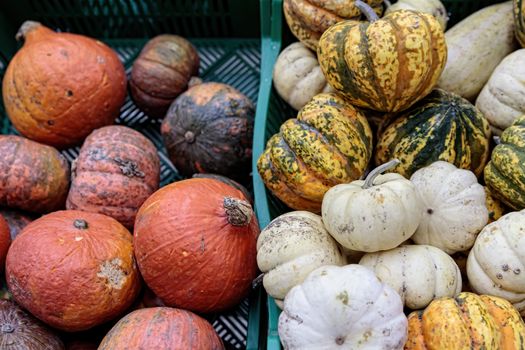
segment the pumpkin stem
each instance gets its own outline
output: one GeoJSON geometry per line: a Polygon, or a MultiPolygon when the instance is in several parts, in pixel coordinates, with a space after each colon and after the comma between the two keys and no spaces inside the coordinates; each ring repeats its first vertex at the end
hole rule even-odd
{"type": "Polygon", "coordinates": [[[88,227],[88,222],[83,219],[75,219],[73,224],[75,228],[80,229],[87,229],[88,227]]]}
{"type": "Polygon", "coordinates": [[[265,275],[265,273],[261,273],[260,275],[255,278],[252,282],[252,288],[254,289],[261,284],[265,275]]]}
{"type": "Polygon", "coordinates": [[[41,26],[42,26],[40,22],[28,20],[23,23],[19,29],[14,38],[18,41],[25,40],[29,32],[41,26]]]}
{"type": "Polygon", "coordinates": [[[493,138],[494,142],[496,145],[500,145],[501,144],[501,140],[500,136],[494,135],[493,138]]]}
{"type": "Polygon", "coordinates": [[[189,81],[188,84],[188,88],[190,88],[192,87],[203,83],[203,80],[201,78],[194,76],[192,76],[189,81]]]}
{"type": "Polygon", "coordinates": [[[225,197],[223,203],[224,208],[226,212],[228,222],[234,226],[247,226],[251,221],[253,215],[253,211],[251,205],[245,201],[238,199],[230,197],[225,197]]]}
{"type": "Polygon", "coordinates": [[[376,177],[380,174],[400,164],[400,161],[397,159],[393,159],[388,162],[377,167],[371,171],[365,179],[365,181],[362,187],[363,189],[367,189],[373,186],[373,183],[376,177]]]}
{"type": "Polygon", "coordinates": [[[392,6],[391,2],[388,0],[383,0],[384,5],[385,3],[386,8],[388,8],[392,6]]]}
{"type": "Polygon", "coordinates": [[[360,0],[355,0],[354,5],[367,17],[368,21],[372,23],[380,19],[379,18],[379,17],[371,7],[366,3],[360,0]]]}

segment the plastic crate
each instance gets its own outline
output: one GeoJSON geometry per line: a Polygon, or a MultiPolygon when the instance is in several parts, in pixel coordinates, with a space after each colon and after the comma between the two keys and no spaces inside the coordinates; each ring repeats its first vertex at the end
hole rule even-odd
{"type": "MultiPolygon", "coordinates": [[[[215,81],[229,84],[246,94],[253,102],[257,102],[260,79],[261,47],[259,2],[240,0],[189,0],[167,1],[145,0],[62,0],[45,1],[35,0],[0,1],[0,78],[2,78],[9,60],[20,45],[14,40],[15,34],[22,22],[29,19],[38,21],[53,29],[88,35],[106,43],[114,49],[123,63],[129,78],[132,64],[147,40],[158,34],[171,33],[181,35],[188,39],[197,47],[201,61],[199,75],[205,81],[215,81]]],[[[220,314],[204,316],[212,323],[228,349],[258,349],[264,347],[258,341],[265,342],[265,337],[259,337],[261,310],[264,301],[264,292],[260,286],[236,308],[220,314]]],[[[137,108],[128,95],[116,123],[126,125],[143,133],[157,146],[161,161],[161,187],[181,178],[168,158],[159,131],[161,122],[151,119],[137,108]]],[[[4,106],[0,100],[0,118],[2,134],[17,134],[5,114],[4,106]]],[[[78,156],[79,146],[61,152],[70,162],[78,156]]],[[[262,1],[260,5],[269,6],[269,2],[262,1]]],[[[251,190],[251,180],[246,186],[251,190]]]]}
{"type": "MultiPolygon", "coordinates": [[[[255,196],[255,205],[257,209],[257,216],[261,227],[265,227],[272,220],[282,214],[292,210],[267,190],[257,171],[257,160],[264,150],[268,139],[278,131],[282,123],[288,119],[296,117],[297,111],[280,98],[272,84],[272,70],[280,50],[289,44],[298,40],[291,33],[284,18],[282,11],[282,0],[272,0],[271,12],[260,18],[271,17],[266,29],[264,22],[262,28],[267,31],[262,33],[262,47],[261,82],[255,122],[252,169],[253,175],[253,185],[255,196]]],[[[449,13],[448,29],[452,26],[475,11],[492,4],[504,2],[500,0],[441,0],[449,13]]],[[[267,339],[267,349],[272,350],[282,349],[278,333],[278,319],[281,311],[274,302],[273,298],[268,296],[267,301],[268,322],[267,339]]]]}

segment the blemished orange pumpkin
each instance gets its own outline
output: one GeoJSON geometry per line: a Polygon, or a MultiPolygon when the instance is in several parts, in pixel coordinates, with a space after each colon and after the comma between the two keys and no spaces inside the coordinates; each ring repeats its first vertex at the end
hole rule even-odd
{"type": "Polygon", "coordinates": [[[145,201],[137,214],[134,232],[134,248],[140,271],[147,285],[166,305],[203,313],[224,310],[238,304],[249,291],[257,270],[256,257],[256,241],[260,230],[251,206],[242,192],[218,180],[205,178],[194,178],[173,183],[160,189],[145,201]]]}
{"type": "Polygon", "coordinates": [[[51,213],[36,220],[27,226],[13,242],[8,252],[6,266],[6,279],[14,300],[38,318],[53,327],[66,331],[79,331],[88,329],[117,317],[131,305],[140,290],[140,278],[133,254],[132,236],[128,230],[113,218],[100,214],[70,210],[51,213]]]}
{"type": "Polygon", "coordinates": [[[110,330],[101,343],[98,350],[157,349],[180,349],[203,350],[220,350],[224,349],[223,343],[209,322],[193,313],[188,311],[166,307],[153,307],[134,311],[124,317],[110,330]]]}
{"type": "Polygon", "coordinates": [[[39,142],[62,148],[78,144],[94,129],[113,123],[117,116],[126,96],[126,77],[123,65],[114,51],[100,41],[85,36],[68,33],[57,33],[37,22],[25,21],[17,34],[17,39],[24,39],[24,44],[9,63],[3,81],[3,99],[7,114],[14,126],[23,136],[39,142]]]}

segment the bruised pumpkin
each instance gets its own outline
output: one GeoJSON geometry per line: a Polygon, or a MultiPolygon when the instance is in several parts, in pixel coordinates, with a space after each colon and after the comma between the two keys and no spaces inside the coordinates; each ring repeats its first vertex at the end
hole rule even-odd
{"type": "Polygon", "coordinates": [[[3,81],[3,99],[7,114],[14,126],[23,136],[39,142],[62,148],[78,144],[93,130],[102,126],[112,124],[118,115],[126,95],[126,78],[124,68],[115,52],[101,42],[81,35],[55,32],[37,22],[27,21],[21,26],[16,39],[24,39],[24,44],[9,63],[3,81]]]}

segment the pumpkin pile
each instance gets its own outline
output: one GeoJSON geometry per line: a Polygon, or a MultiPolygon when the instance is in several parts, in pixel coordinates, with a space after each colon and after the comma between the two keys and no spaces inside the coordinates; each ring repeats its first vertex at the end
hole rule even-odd
{"type": "Polygon", "coordinates": [[[522,349],[525,345],[525,165],[522,159],[525,151],[525,49],[516,49],[525,42],[525,1],[514,0],[480,9],[445,32],[448,16],[445,8],[439,0],[412,1],[402,0],[386,7],[383,17],[371,1],[348,1],[348,9],[359,9],[364,17],[340,18],[327,27],[318,26],[321,13],[338,9],[332,2],[285,0],[283,10],[292,33],[301,41],[286,47],[277,59],[273,76],[274,87],[281,98],[299,113],[282,123],[279,132],[270,137],[257,163],[258,172],[268,191],[289,210],[275,218],[262,230],[257,242],[257,260],[265,289],[281,310],[277,329],[285,349],[327,348],[362,349],[522,349]],[[299,10],[316,7],[308,12],[299,10]]]}

